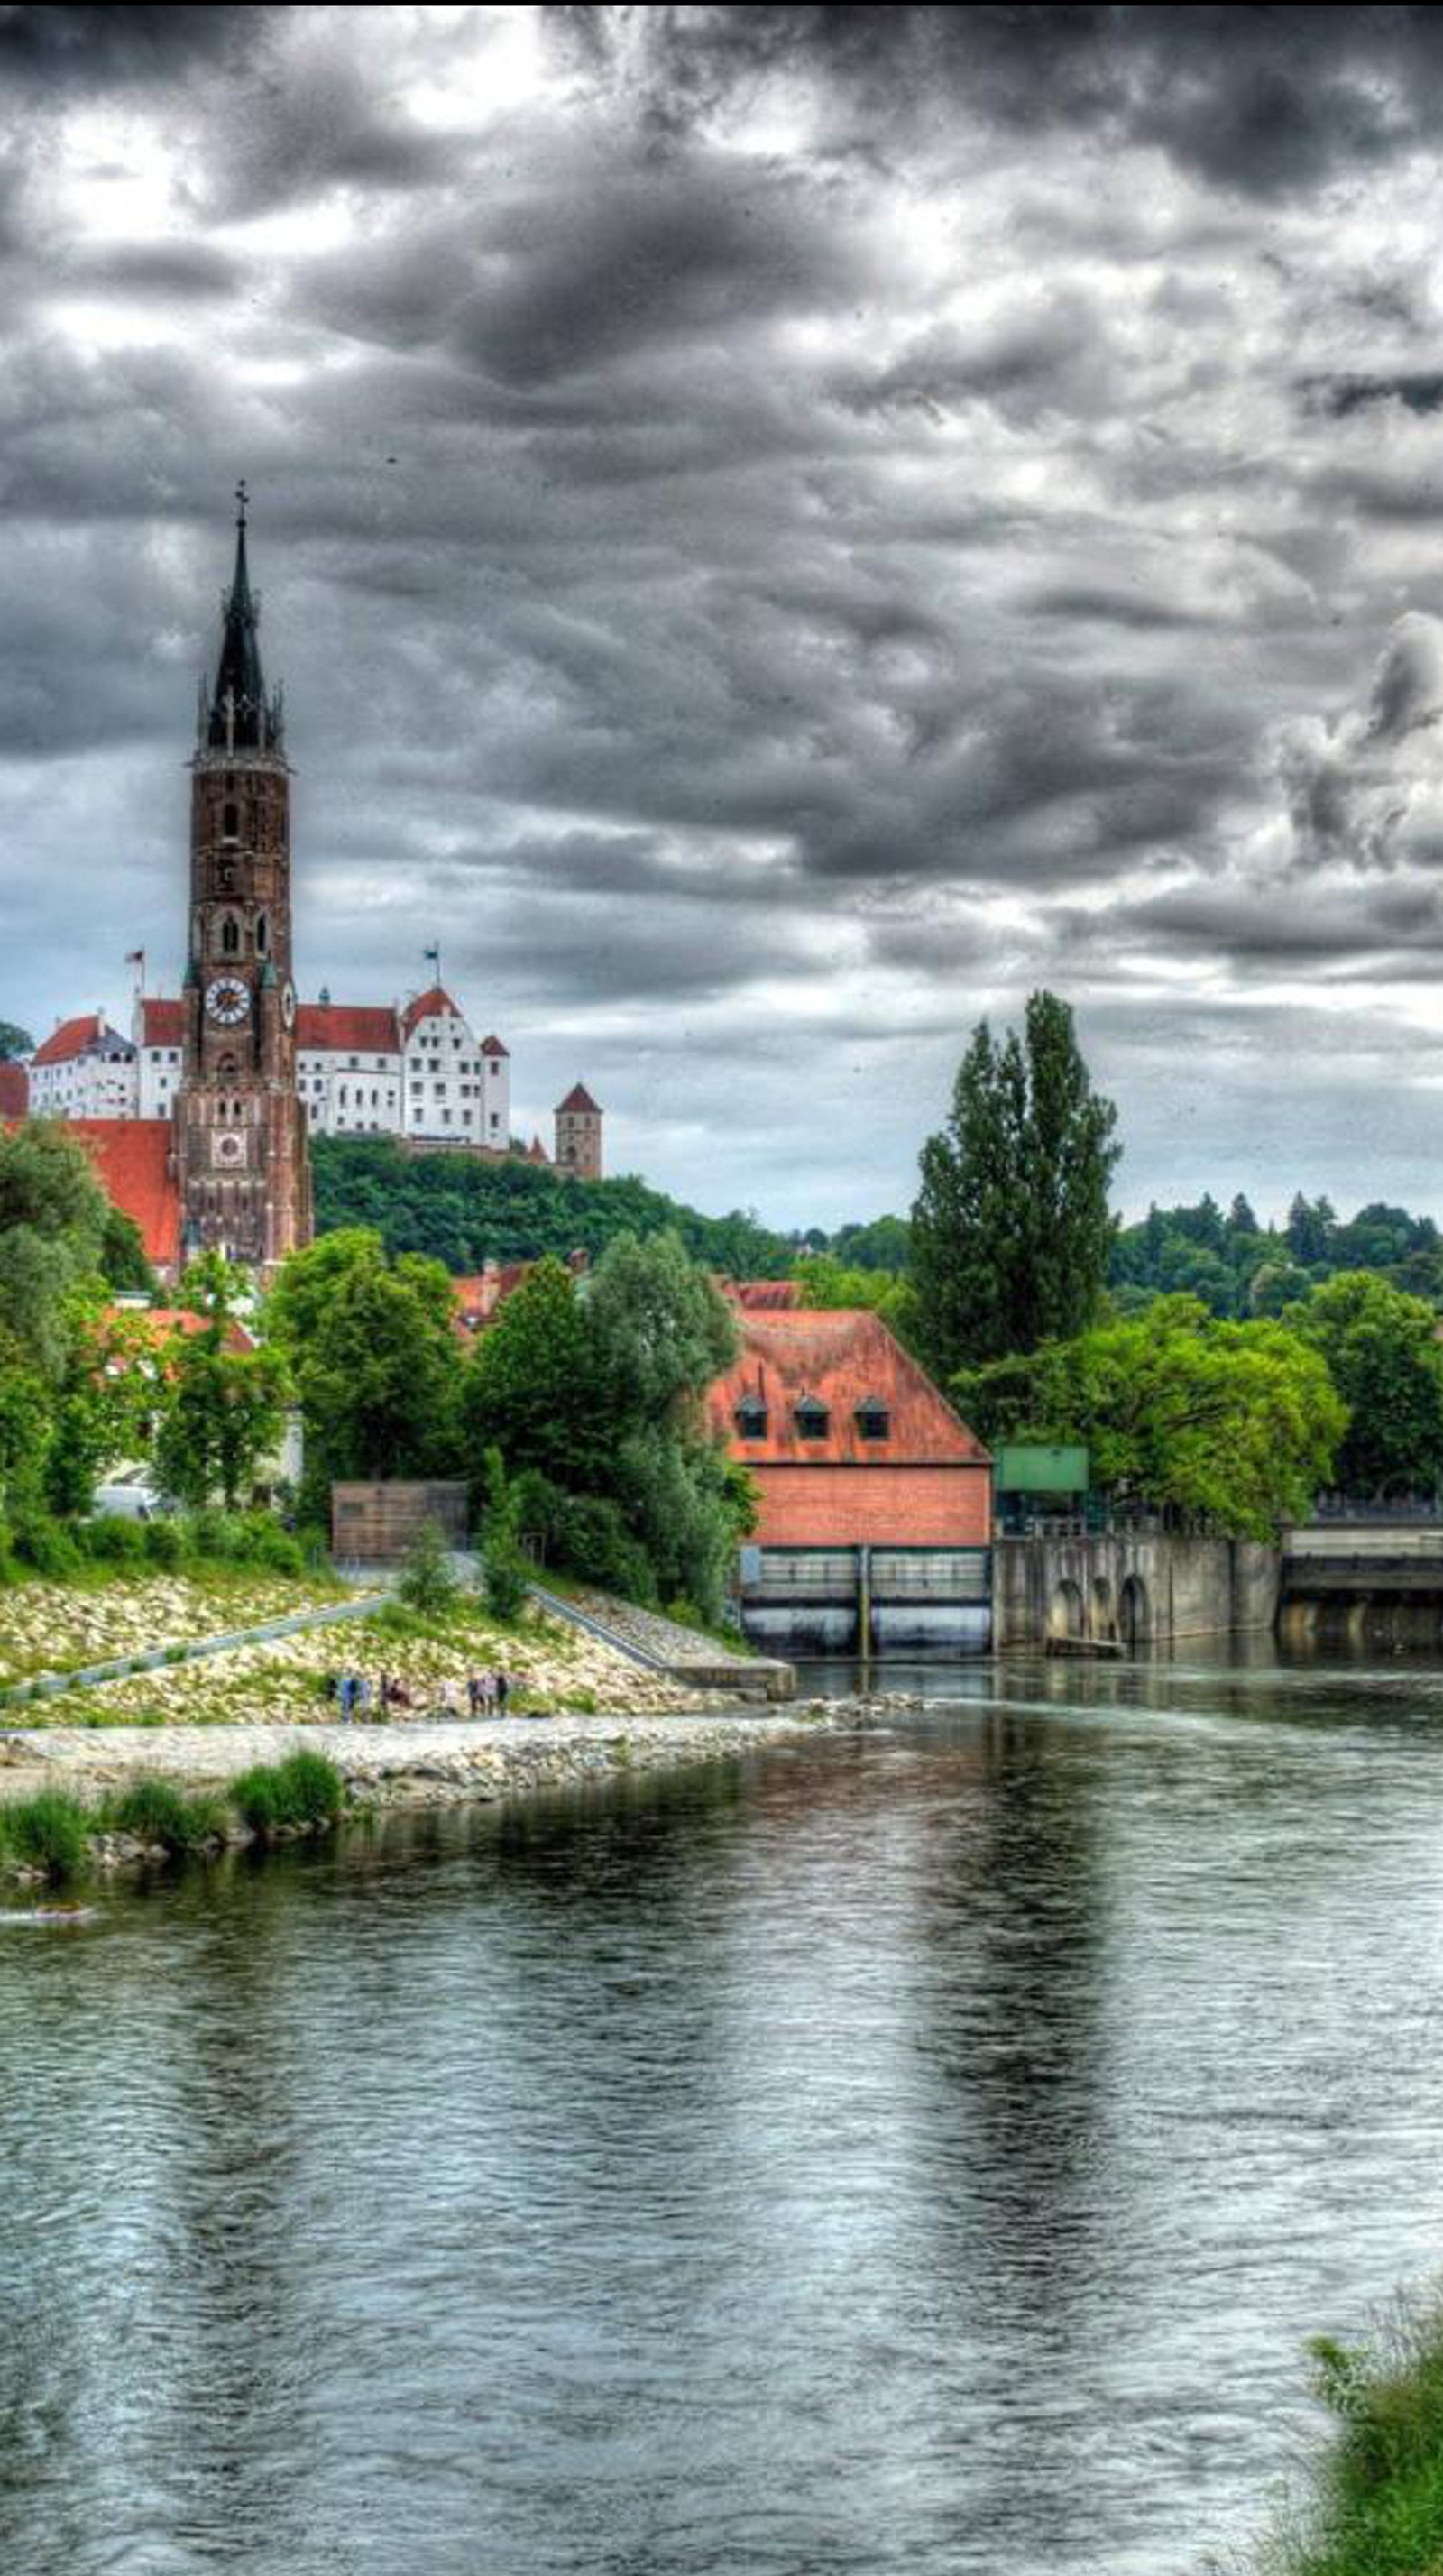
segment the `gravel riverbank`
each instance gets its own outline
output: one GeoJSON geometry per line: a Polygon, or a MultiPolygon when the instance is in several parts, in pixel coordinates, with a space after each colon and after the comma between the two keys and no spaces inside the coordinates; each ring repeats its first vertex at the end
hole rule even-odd
{"type": "Polygon", "coordinates": [[[278,1762],[302,1744],[335,1762],[353,1798],[364,1805],[390,1808],[450,1804],[590,1781],[612,1775],[730,1757],[782,1741],[886,1721],[903,1703],[879,1699],[813,1702],[762,1713],[755,1705],[667,1715],[578,1714],[472,1722],[427,1721],[385,1725],[247,1723],[198,1726],[12,1729],[0,1736],[0,1797],[28,1795],[47,1786],[95,1796],[142,1777],[161,1778],[186,1791],[221,1787],[254,1764],[278,1762]]]}

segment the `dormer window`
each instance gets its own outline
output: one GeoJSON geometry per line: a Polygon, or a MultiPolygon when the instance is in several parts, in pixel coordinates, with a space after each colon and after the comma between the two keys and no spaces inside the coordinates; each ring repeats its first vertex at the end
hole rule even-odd
{"type": "Polygon", "coordinates": [[[768,1423],[768,1408],[759,1395],[742,1399],[734,1412],[734,1422],[738,1435],[744,1440],[760,1440],[766,1438],[768,1423]]]}
{"type": "Polygon", "coordinates": [[[805,1397],[796,1405],[794,1412],[794,1419],[798,1435],[805,1441],[823,1440],[828,1436],[830,1419],[827,1407],[814,1398],[805,1397]]]}
{"type": "Polygon", "coordinates": [[[890,1411],[880,1400],[864,1398],[855,1409],[854,1418],[859,1436],[864,1442],[883,1442],[890,1437],[890,1411]]]}

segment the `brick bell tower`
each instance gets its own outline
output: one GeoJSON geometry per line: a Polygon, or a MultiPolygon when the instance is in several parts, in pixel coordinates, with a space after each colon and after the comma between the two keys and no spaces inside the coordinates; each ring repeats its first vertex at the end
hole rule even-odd
{"type": "Polygon", "coordinates": [[[174,1110],[174,1157],[185,1253],[219,1247],[235,1260],[267,1270],[311,1238],[311,1195],[304,1117],[296,1093],[288,764],[284,753],[281,693],[267,700],[258,647],[259,598],[250,591],[246,550],[246,489],[239,487],[234,581],[223,601],[223,640],[213,690],[202,680],[192,788],[189,946],[185,979],[183,1070],[174,1110]]]}

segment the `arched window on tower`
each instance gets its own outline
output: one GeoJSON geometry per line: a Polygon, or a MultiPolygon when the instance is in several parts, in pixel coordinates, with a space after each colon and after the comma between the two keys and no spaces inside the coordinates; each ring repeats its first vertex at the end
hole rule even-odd
{"type": "Polygon", "coordinates": [[[238,954],[241,943],[239,926],[233,916],[225,916],[221,928],[221,945],[222,953],[228,956],[238,954]]]}
{"type": "Polygon", "coordinates": [[[237,804],[233,802],[226,802],[223,808],[222,825],[222,836],[227,839],[236,839],[239,834],[239,812],[237,804]]]}
{"type": "Polygon", "coordinates": [[[257,916],[255,932],[255,943],[257,954],[264,956],[268,948],[268,925],[267,918],[263,913],[257,916]]]}

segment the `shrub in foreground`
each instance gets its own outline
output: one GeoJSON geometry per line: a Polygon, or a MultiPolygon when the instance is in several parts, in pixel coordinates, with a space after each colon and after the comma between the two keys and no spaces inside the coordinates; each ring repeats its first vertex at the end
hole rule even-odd
{"type": "Polygon", "coordinates": [[[48,1880],[63,1884],[79,1874],[87,1857],[90,1816],[80,1800],[68,1792],[48,1788],[29,1797],[0,1805],[0,1850],[28,1867],[43,1869],[48,1880]]]}
{"type": "Polygon", "coordinates": [[[107,1803],[101,1819],[105,1829],[127,1833],[179,1856],[193,1854],[224,1837],[228,1815],[223,1798],[201,1794],[188,1797],[164,1780],[149,1778],[138,1780],[107,1803]]]}
{"type": "Polygon", "coordinates": [[[1368,2349],[1359,2352],[1322,2338],[1312,2345],[1316,2390],[1337,2418],[1338,2433],[1318,2475],[1315,2507],[1301,2530],[1281,2536],[1259,2561],[1267,2576],[1434,2576],[1443,2565],[1443,2291],[1425,2303],[1397,2313],[1368,2349]]]}
{"type": "Polygon", "coordinates": [[[323,1756],[303,1748],[276,1766],[256,1765],[232,1782],[229,1797],[246,1824],[261,1838],[333,1819],[344,1808],[345,1788],[335,1765],[323,1756]]]}
{"type": "Polygon", "coordinates": [[[403,1572],[396,1589],[402,1602],[425,1616],[437,1616],[452,1606],[460,1585],[443,1530],[434,1520],[422,1522],[408,1548],[403,1572]]]}

